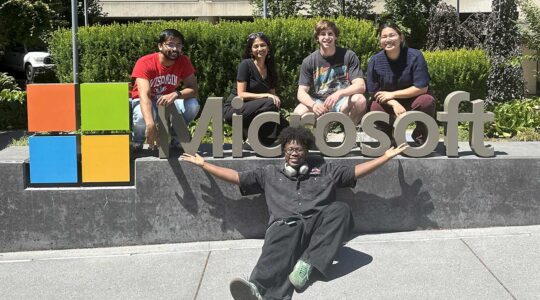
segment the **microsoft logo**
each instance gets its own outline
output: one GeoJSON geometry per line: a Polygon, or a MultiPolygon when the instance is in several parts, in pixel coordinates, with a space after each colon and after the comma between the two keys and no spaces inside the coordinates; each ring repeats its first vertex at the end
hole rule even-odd
{"type": "Polygon", "coordinates": [[[84,83],[79,85],[69,84],[33,84],[27,86],[28,124],[28,131],[35,134],[29,138],[29,182],[34,185],[47,184],[54,185],[71,184],[131,182],[131,167],[129,147],[130,141],[130,127],[128,83],[84,83]]]}

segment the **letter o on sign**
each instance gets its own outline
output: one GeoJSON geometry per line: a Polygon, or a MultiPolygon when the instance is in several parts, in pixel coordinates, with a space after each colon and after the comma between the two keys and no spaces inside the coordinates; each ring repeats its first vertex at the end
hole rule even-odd
{"type": "Polygon", "coordinates": [[[356,143],[356,128],[349,116],[338,112],[331,112],[323,115],[317,119],[315,131],[316,145],[323,155],[334,157],[344,156],[349,153],[354,147],[356,143]],[[344,141],[339,147],[331,147],[326,144],[325,139],[325,127],[332,122],[338,122],[344,125],[345,135],[344,141]]]}
{"type": "Polygon", "coordinates": [[[413,122],[421,122],[426,125],[428,133],[428,137],[423,145],[419,147],[410,147],[404,150],[403,154],[412,157],[421,157],[426,156],[433,152],[438,143],[438,126],[436,122],[432,117],[425,113],[417,111],[409,111],[399,116],[394,123],[394,137],[397,145],[399,145],[406,142],[405,136],[407,127],[407,125],[413,122]]]}

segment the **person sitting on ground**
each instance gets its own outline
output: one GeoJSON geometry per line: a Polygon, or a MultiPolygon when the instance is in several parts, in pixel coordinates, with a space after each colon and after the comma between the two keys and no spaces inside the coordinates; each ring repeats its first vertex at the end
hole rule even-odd
{"type": "MultiPolygon", "coordinates": [[[[410,110],[419,111],[435,117],[435,100],[429,89],[430,76],[428,72],[427,64],[421,52],[416,49],[405,47],[403,33],[395,23],[384,23],[379,27],[378,36],[382,50],[371,57],[368,63],[367,78],[368,92],[372,95],[370,111],[382,111],[390,114],[390,125],[383,122],[376,122],[377,127],[384,132],[393,140],[392,131],[392,125],[396,117],[410,110]]],[[[427,138],[427,128],[423,122],[417,122],[412,135],[416,145],[422,145],[427,138]]]]}
{"type": "Polygon", "coordinates": [[[332,21],[322,20],[316,24],[313,36],[320,47],[303,60],[301,67],[297,97],[300,104],[295,108],[294,113],[301,115],[312,112],[318,117],[328,112],[341,112],[349,115],[355,125],[360,123],[362,117],[365,113],[367,106],[365,97],[361,94],[365,92],[365,86],[358,57],[353,51],[336,46],[340,31],[332,21]]]}
{"type": "Polygon", "coordinates": [[[301,291],[306,288],[313,272],[318,272],[326,277],[339,248],[348,240],[354,227],[351,210],[347,203],[336,201],[336,189],[343,187],[355,187],[356,179],[372,172],[407,148],[406,144],[387,150],[383,156],[357,165],[342,165],[310,161],[306,160],[309,148],[313,145],[315,139],[311,131],[303,127],[287,127],[281,133],[278,140],[281,144],[284,155],[284,162],[279,165],[271,165],[241,172],[207,163],[202,156],[184,153],[181,158],[198,166],[212,175],[239,186],[242,195],[264,193],[270,217],[266,231],[261,255],[248,281],[237,278],[231,281],[230,290],[234,299],[291,299],[294,289],[301,291]]]}
{"type": "MultiPolygon", "coordinates": [[[[197,98],[197,81],[195,75],[195,70],[187,56],[182,53],[185,42],[183,35],[175,29],[167,29],[160,32],[158,46],[159,52],[146,55],[138,59],[134,67],[131,78],[135,80],[131,96],[131,101],[133,112],[133,146],[136,151],[142,149],[145,138],[151,149],[156,147],[158,142],[158,135],[156,127],[157,105],[167,106],[174,104],[176,109],[182,116],[187,126],[197,116],[200,106],[197,98]],[[183,85],[183,89],[179,88],[183,85]]],[[[179,143],[174,136],[172,146],[179,148],[179,143]]]]}
{"type": "MultiPolygon", "coordinates": [[[[224,104],[224,121],[232,125],[232,120],[233,112],[243,116],[243,137],[246,141],[248,134],[248,128],[255,117],[259,114],[265,112],[279,112],[282,102],[276,93],[276,88],[278,84],[278,78],[270,40],[263,32],[249,34],[243,55],[243,59],[239,65],[236,80],[236,84],[224,104]],[[243,101],[243,106],[239,109],[232,108],[231,103],[235,97],[240,97],[243,101]]],[[[289,123],[282,115],[279,124],[271,122],[266,123],[259,129],[259,140],[263,145],[270,146],[276,141],[277,137],[283,128],[287,127],[289,123]]]]}

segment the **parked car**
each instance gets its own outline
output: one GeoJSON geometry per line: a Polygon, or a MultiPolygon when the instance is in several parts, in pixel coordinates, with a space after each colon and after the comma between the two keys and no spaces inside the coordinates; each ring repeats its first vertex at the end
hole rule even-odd
{"type": "Polygon", "coordinates": [[[3,55],[0,55],[0,64],[9,69],[19,72],[24,72],[26,80],[29,82],[33,82],[35,75],[39,73],[50,71],[54,66],[50,54],[45,49],[32,47],[27,47],[26,45],[17,43],[11,47],[9,47],[3,51],[3,55]]]}

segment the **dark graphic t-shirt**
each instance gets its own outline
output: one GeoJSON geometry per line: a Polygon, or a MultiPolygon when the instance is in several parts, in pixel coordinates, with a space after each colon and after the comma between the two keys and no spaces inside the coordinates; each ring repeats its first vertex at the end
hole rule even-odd
{"type": "Polygon", "coordinates": [[[320,50],[316,50],[303,60],[300,73],[299,85],[306,86],[310,86],[310,96],[320,99],[324,99],[336,91],[350,86],[352,80],[363,77],[363,73],[360,69],[358,56],[351,50],[337,47],[334,55],[329,57],[322,57],[320,50]]]}

